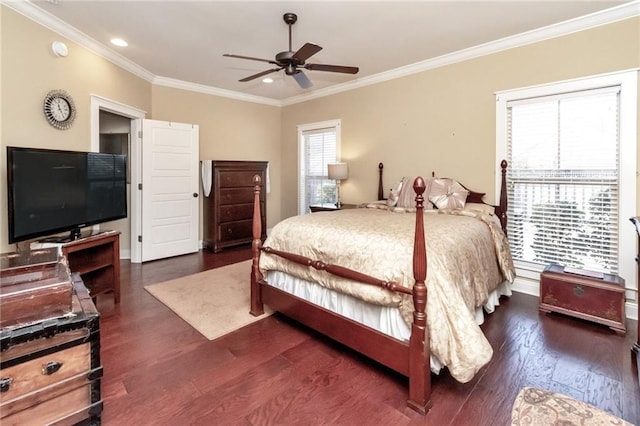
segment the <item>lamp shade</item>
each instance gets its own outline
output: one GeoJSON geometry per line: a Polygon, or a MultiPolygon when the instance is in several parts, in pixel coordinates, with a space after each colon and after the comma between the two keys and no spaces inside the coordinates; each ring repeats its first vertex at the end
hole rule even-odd
{"type": "Polygon", "coordinates": [[[347,163],[337,163],[333,164],[328,164],[328,178],[335,180],[343,180],[348,178],[348,167],[347,163]]]}

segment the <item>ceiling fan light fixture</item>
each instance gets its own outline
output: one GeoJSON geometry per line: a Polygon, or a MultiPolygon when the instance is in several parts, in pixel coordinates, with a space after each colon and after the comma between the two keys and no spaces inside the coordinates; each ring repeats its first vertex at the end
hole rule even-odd
{"type": "Polygon", "coordinates": [[[262,80],[262,82],[268,84],[273,83],[274,80],[272,78],[268,77],[262,80]]]}
{"type": "Polygon", "coordinates": [[[321,46],[307,42],[300,48],[294,52],[292,48],[292,26],[297,20],[297,16],[293,13],[287,13],[282,16],[289,29],[289,50],[277,53],[274,60],[244,56],[226,53],[222,56],[264,62],[277,66],[271,69],[254,74],[239,80],[241,82],[247,82],[284,69],[286,75],[293,77],[301,88],[305,89],[314,86],[306,75],[302,72],[302,69],[307,69],[311,71],[320,71],[351,74],[355,74],[359,71],[358,67],[322,64],[309,64],[305,61],[323,49],[321,46]]]}
{"type": "Polygon", "coordinates": [[[285,72],[286,74],[291,76],[296,74],[297,69],[296,68],[293,64],[288,64],[285,68],[285,72]]]}

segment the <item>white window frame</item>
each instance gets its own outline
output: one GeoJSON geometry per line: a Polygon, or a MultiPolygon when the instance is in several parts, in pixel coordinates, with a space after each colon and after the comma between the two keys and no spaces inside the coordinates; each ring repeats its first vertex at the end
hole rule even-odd
{"type": "MultiPolygon", "coordinates": [[[[631,290],[638,288],[635,258],[637,235],[629,219],[636,216],[637,130],[638,110],[638,69],[624,71],[511,90],[496,92],[496,164],[500,164],[507,154],[507,106],[508,102],[517,100],[612,86],[620,86],[619,145],[620,169],[619,198],[619,251],[618,255],[619,275],[626,280],[627,298],[635,300],[635,292],[631,290]]],[[[542,268],[519,262],[515,262],[517,277],[526,280],[538,281],[542,268]]],[[[501,176],[499,167],[496,167],[496,194],[500,191],[501,176]]]]}
{"type": "Polygon", "coordinates": [[[305,149],[304,132],[322,129],[335,128],[336,136],[336,145],[337,161],[341,161],[341,120],[339,119],[325,121],[305,124],[297,125],[298,141],[298,187],[297,196],[298,214],[301,215],[307,213],[308,204],[305,200],[304,204],[300,199],[300,194],[304,193],[306,170],[304,169],[305,165],[305,158],[306,154],[305,149]]]}

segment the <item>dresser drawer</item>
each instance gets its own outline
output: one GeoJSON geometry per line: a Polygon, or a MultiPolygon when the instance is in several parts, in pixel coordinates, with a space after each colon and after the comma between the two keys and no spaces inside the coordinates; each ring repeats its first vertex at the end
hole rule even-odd
{"type": "Polygon", "coordinates": [[[244,204],[252,204],[254,200],[254,192],[253,188],[221,188],[219,192],[219,205],[244,204]]]}
{"type": "Polygon", "coordinates": [[[252,237],[252,220],[247,220],[243,221],[233,222],[221,224],[219,227],[219,242],[227,242],[237,240],[244,240],[251,241],[252,237]]]}
{"type": "Polygon", "coordinates": [[[232,222],[242,220],[248,220],[252,219],[253,215],[253,204],[237,204],[235,205],[224,205],[220,207],[220,223],[232,222]]]}
{"type": "Polygon", "coordinates": [[[26,394],[69,378],[82,373],[89,372],[91,368],[91,350],[90,343],[86,343],[56,352],[0,370],[0,378],[4,384],[4,391],[0,393],[0,403],[17,398],[26,394]]]}
{"type": "Polygon", "coordinates": [[[222,170],[219,173],[219,187],[223,188],[249,187],[253,190],[254,185],[253,180],[254,176],[257,174],[262,176],[262,171],[257,169],[255,170],[232,171],[222,170]]]}

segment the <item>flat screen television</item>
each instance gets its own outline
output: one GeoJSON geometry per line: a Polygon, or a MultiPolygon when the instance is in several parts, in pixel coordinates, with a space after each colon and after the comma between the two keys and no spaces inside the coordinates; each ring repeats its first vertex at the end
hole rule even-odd
{"type": "Polygon", "coordinates": [[[62,237],[60,241],[80,238],[82,228],[127,217],[126,155],[14,147],[7,147],[8,221],[8,243],[13,243],[70,231],[68,237],[62,237]]]}

